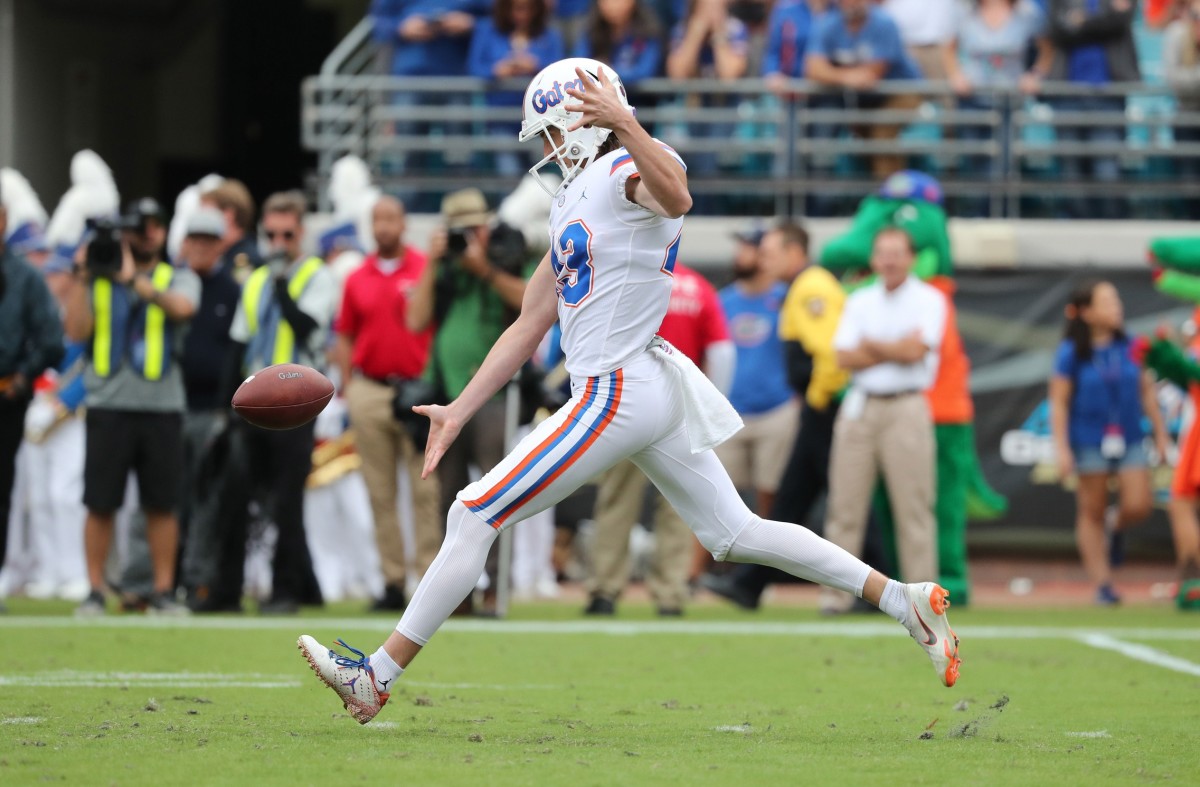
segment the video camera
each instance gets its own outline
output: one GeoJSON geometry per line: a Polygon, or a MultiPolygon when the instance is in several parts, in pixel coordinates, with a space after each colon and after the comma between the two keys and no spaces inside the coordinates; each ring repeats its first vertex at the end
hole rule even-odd
{"type": "Polygon", "coordinates": [[[112,278],[120,271],[122,260],[122,232],[133,231],[145,235],[151,220],[163,222],[163,211],[158,202],[150,196],[136,200],[129,204],[124,215],[116,219],[88,219],[85,226],[93,234],[87,248],[86,265],[93,278],[112,278]]]}
{"type": "Polygon", "coordinates": [[[92,235],[87,246],[85,265],[93,278],[113,278],[120,271],[122,263],[122,232],[138,228],[139,223],[127,217],[117,219],[87,219],[86,226],[92,235]]]}

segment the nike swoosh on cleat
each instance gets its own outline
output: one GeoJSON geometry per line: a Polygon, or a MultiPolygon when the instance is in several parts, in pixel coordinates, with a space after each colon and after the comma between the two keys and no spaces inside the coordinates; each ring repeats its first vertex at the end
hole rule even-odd
{"type": "Polygon", "coordinates": [[[925,622],[914,604],[913,607],[913,611],[916,615],[919,623],[926,633],[927,639],[923,644],[923,645],[931,647],[937,644],[938,638],[936,635],[925,622]]]}

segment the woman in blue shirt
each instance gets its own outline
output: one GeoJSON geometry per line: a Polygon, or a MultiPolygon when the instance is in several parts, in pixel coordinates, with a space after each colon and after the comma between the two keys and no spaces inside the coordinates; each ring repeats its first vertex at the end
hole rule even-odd
{"type": "Polygon", "coordinates": [[[585,26],[586,33],[578,38],[572,56],[593,58],[609,64],[620,74],[627,88],[641,80],[659,76],[662,62],[662,35],[656,15],[644,0],[595,0],[585,26]]]}
{"type": "Polygon", "coordinates": [[[1131,356],[1130,343],[1123,329],[1123,308],[1117,289],[1107,281],[1087,282],[1075,292],[1066,308],[1066,335],[1059,347],[1049,388],[1050,422],[1061,478],[1078,475],[1076,534],[1077,544],[1085,570],[1098,587],[1097,604],[1110,605],[1120,602],[1112,586],[1112,568],[1115,540],[1106,546],[1106,536],[1140,523],[1149,515],[1152,500],[1148,453],[1144,443],[1143,414],[1152,426],[1158,456],[1166,456],[1168,441],[1152,381],[1131,356]],[[1110,478],[1117,481],[1119,505],[1114,514],[1106,515],[1110,478]]]}
{"type": "MultiPolygon", "coordinates": [[[[496,0],[491,18],[481,20],[476,24],[468,59],[468,72],[479,78],[500,80],[529,78],[547,65],[565,57],[563,41],[558,31],[548,25],[549,10],[547,0],[496,0]]],[[[520,128],[519,111],[523,95],[520,91],[504,91],[488,90],[486,100],[489,107],[514,107],[513,122],[490,122],[489,132],[508,141],[515,140],[520,128]]],[[[515,177],[521,175],[529,166],[524,152],[504,151],[496,154],[496,169],[500,175],[515,177]]]]}
{"type": "MultiPolygon", "coordinates": [[[[962,140],[981,141],[995,140],[1000,147],[1000,156],[973,155],[965,156],[965,170],[979,180],[999,179],[1007,168],[1011,153],[1009,147],[1012,110],[1017,104],[1015,99],[997,94],[1018,90],[1027,95],[1037,95],[1041,80],[1049,71],[1056,53],[1045,32],[1046,20],[1043,10],[1032,0],[974,0],[972,4],[958,6],[954,37],[941,46],[948,81],[958,98],[958,107],[969,110],[997,110],[1000,114],[1000,126],[994,129],[990,125],[964,126],[959,133],[962,140]],[[1031,46],[1036,47],[1037,59],[1030,67],[1026,67],[1031,46]]],[[[982,198],[966,200],[967,216],[989,216],[988,199],[982,198]]]]}

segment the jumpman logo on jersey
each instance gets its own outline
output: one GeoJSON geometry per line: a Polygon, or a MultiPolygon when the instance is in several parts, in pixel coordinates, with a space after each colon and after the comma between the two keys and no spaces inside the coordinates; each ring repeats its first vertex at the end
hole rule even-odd
{"type": "Polygon", "coordinates": [[[586,185],[581,193],[580,198],[581,201],[587,199],[586,192],[587,188],[586,185]]]}

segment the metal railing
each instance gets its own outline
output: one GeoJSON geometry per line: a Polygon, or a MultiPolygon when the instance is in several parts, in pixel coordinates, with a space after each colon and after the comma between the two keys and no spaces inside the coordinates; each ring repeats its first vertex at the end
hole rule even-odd
{"type": "MultiPolygon", "coordinates": [[[[1200,129],[1200,113],[1175,112],[1169,88],[1141,83],[1091,88],[1061,83],[1045,84],[1036,98],[1004,90],[977,94],[980,105],[959,107],[944,82],[886,82],[870,95],[823,91],[809,82],[794,81],[783,94],[771,94],[760,79],[728,82],[655,79],[642,82],[630,89],[641,122],[656,136],[676,148],[689,164],[689,184],[702,212],[844,212],[879,185],[872,157],[899,156],[904,165],[937,174],[949,198],[987,215],[1019,217],[1052,199],[1065,206],[1088,199],[1122,204],[1122,216],[1180,209],[1184,200],[1200,202],[1200,143],[1175,141],[1176,129],[1200,129]],[[1107,169],[1113,180],[1072,176],[1075,161],[1107,169]],[[1120,98],[1110,109],[1073,110],[1071,101],[1120,98]],[[907,108],[872,108],[899,97],[910,97],[907,108]],[[1074,138],[1107,131],[1101,140],[1074,138]],[[879,130],[891,126],[895,139],[879,130]]],[[[471,78],[409,78],[373,75],[326,73],[303,82],[303,145],[318,154],[318,189],[323,193],[333,161],[349,152],[365,158],[385,190],[429,202],[445,191],[473,184],[498,197],[509,190],[541,152],[516,140],[520,106],[499,103],[498,94],[523,91],[525,82],[497,83],[471,78]]]]}

